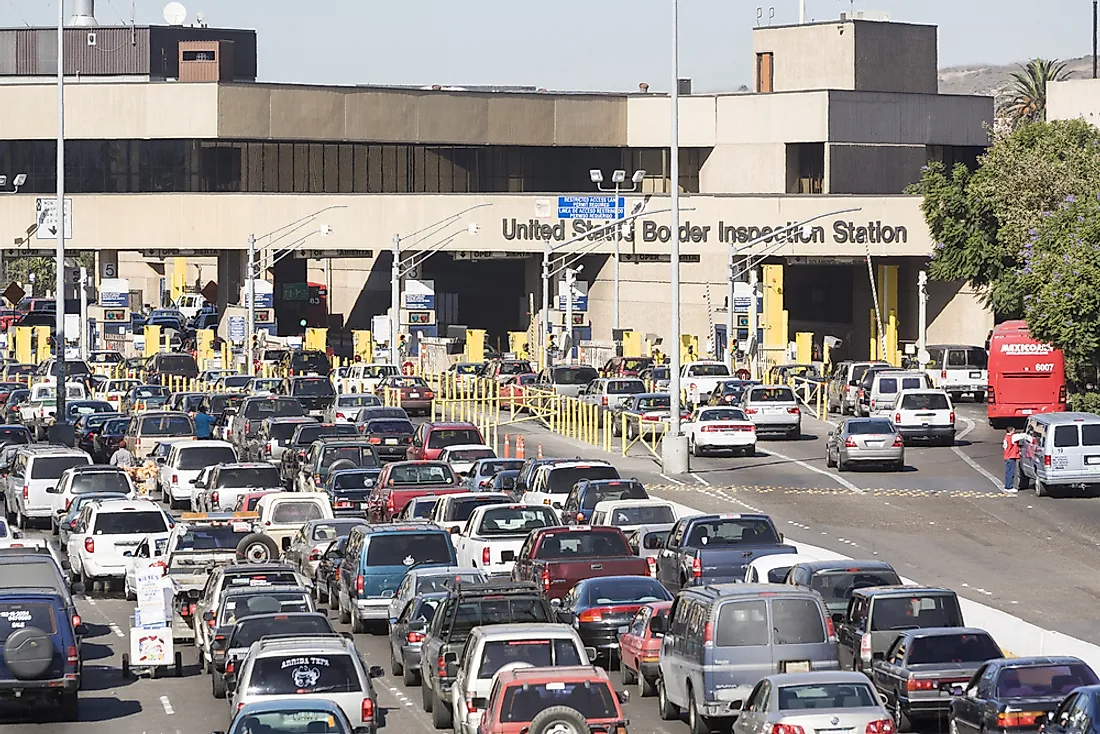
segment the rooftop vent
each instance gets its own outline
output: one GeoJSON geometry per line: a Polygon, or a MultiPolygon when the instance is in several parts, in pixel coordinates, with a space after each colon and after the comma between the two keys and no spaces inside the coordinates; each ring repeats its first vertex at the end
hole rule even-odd
{"type": "Polygon", "coordinates": [[[74,0],[73,14],[69,22],[69,26],[82,27],[93,27],[98,25],[94,16],[94,0],[74,0]]]}
{"type": "Polygon", "coordinates": [[[639,84],[639,91],[643,94],[647,94],[650,87],[648,83],[643,82],[639,84]]]}

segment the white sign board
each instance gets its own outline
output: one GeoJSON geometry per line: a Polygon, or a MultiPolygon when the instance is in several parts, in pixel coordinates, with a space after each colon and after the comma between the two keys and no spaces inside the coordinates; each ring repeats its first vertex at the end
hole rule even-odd
{"type": "MultiPolygon", "coordinates": [[[[56,205],[56,198],[38,197],[36,201],[36,217],[37,227],[36,238],[42,240],[56,240],[58,227],[56,205]]],[[[73,233],[72,199],[67,197],[64,201],[64,239],[72,239],[73,233]]]]}
{"type": "Polygon", "coordinates": [[[405,280],[404,300],[404,308],[411,310],[435,310],[435,295],[434,280],[420,280],[409,278],[405,280]]]}
{"type": "Polygon", "coordinates": [[[372,318],[372,338],[376,344],[388,343],[390,337],[390,319],[388,315],[377,315],[372,318]]]}

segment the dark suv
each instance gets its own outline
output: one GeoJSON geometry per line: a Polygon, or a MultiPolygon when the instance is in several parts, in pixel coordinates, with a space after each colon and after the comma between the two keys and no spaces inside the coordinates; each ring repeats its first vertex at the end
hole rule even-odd
{"type": "Polygon", "coordinates": [[[86,634],[86,628],[77,616],[68,614],[63,596],[45,589],[6,590],[0,597],[0,700],[22,705],[26,711],[36,713],[54,707],[60,708],[63,720],[76,721],[79,713],[79,698],[82,670],[77,636],[86,634]]]}
{"type": "Polygon", "coordinates": [[[309,415],[318,418],[322,418],[327,409],[332,405],[336,398],[336,392],[331,380],[327,377],[309,376],[311,377],[291,377],[284,381],[283,391],[285,395],[297,398],[309,415]]]}
{"type": "Polygon", "coordinates": [[[324,352],[316,350],[294,350],[286,353],[279,364],[283,375],[288,377],[303,376],[312,376],[329,377],[331,373],[331,362],[324,352]]]}
{"type": "Polygon", "coordinates": [[[178,377],[186,379],[196,379],[199,374],[198,366],[194,357],[189,354],[181,353],[164,353],[152,356],[145,366],[145,377],[146,381],[157,384],[161,383],[163,377],[178,377]]]}

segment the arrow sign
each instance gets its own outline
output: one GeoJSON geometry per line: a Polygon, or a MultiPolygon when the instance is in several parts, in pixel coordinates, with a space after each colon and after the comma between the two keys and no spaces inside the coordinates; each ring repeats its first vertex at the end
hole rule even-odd
{"type": "MultiPolygon", "coordinates": [[[[36,201],[36,209],[37,239],[44,240],[56,240],[58,235],[58,227],[56,205],[56,198],[38,197],[36,201]]],[[[64,203],[64,236],[66,240],[73,238],[72,198],[65,198],[64,203]]]]}

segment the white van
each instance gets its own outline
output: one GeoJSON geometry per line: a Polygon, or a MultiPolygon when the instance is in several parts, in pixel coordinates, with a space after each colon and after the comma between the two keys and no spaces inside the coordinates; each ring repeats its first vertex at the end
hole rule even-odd
{"type": "Polygon", "coordinates": [[[1020,445],[1020,463],[1016,481],[1018,489],[1026,489],[1033,482],[1037,496],[1048,496],[1053,488],[1067,488],[1088,489],[1090,485],[1100,486],[1100,415],[1080,412],[1064,412],[1033,415],[1028,419],[1025,429],[1025,439],[1020,445]]]}
{"type": "Polygon", "coordinates": [[[867,398],[867,415],[871,417],[884,417],[892,419],[898,395],[902,390],[912,390],[929,389],[933,387],[931,379],[926,373],[918,371],[893,370],[879,372],[874,375],[867,398]]]}
{"type": "Polygon", "coordinates": [[[205,297],[198,293],[183,293],[179,297],[174,305],[175,309],[181,312],[186,320],[192,320],[206,303],[205,297]]]}
{"type": "Polygon", "coordinates": [[[57,446],[43,447],[29,446],[18,451],[10,474],[7,494],[8,512],[15,515],[18,528],[24,529],[29,521],[36,520],[46,523],[53,517],[53,496],[47,490],[56,487],[64,471],[74,466],[89,465],[93,462],[88,454],[80,450],[57,446]]]}
{"type": "Polygon", "coordinates": [[[971,395],[976,402],[984,402],[988,384],[988,352],[983,347],[962,345],[934,345],[926,348],[930,358],[925,365],[925,371],[933,381],[934,386],[946,391],[954,403],[963,395],[971,395]]]}

